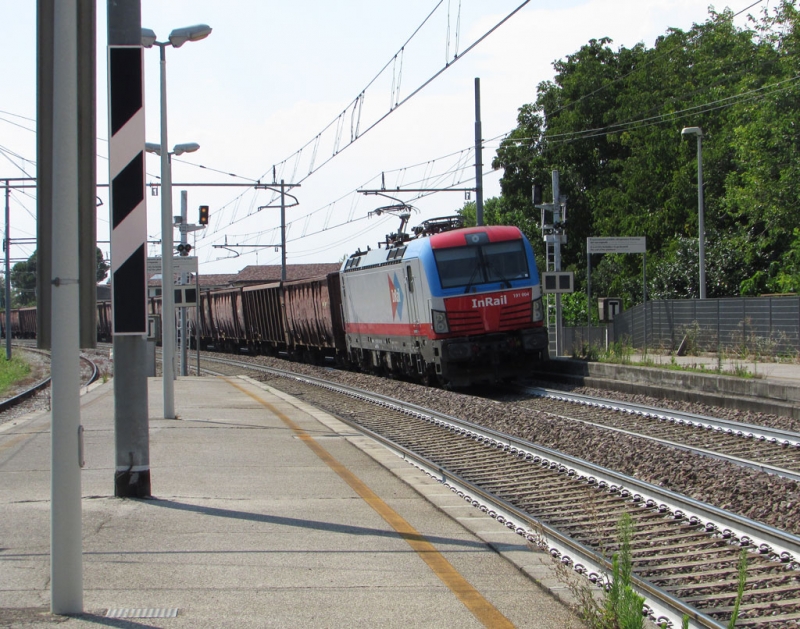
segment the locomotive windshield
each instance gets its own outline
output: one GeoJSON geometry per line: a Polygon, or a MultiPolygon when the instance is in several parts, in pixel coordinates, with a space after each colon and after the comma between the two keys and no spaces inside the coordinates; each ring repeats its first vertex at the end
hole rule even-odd
{"type": "Polygon", "coordinates": [[[510,280],[529,278],[529,270],[522,240],[513,240],[494,243],[486,243],[476,246],[468,246],[433,250],[442,287],[447,288],[462,286],[468,287],[475,285],[496,282],[505,282],[510,286],[510,280]]]}

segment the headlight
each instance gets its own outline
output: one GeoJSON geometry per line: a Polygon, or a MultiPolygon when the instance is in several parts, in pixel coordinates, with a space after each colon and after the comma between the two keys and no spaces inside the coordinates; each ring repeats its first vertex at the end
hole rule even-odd
{"type": "Polygon", "coordinates": [[[543,311],[543,305],[542,298],[538,298],[532,301],[532,320],[534,323],[543,321],[544,316],[543,311]]]}
{"type": "Polygon", "coordinates": [[[432,310],[432,314],[433,328],[435,333],[440,334],[444,334],[449,333],[449,325],[448,325],[446,312],[442,311],[432,310]]]}

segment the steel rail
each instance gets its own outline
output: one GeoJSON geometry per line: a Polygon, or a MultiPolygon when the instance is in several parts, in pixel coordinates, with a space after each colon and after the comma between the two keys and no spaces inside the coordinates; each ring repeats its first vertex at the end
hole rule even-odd
{"type": "Polygon", "coordinates": [[[670,447],[692,453],[713,458],[743,467],[748,467],[760,471],[800,482],[800,473],[771,465],[725,454],[712,450],[672,441],[658,437],[611,426],[574,417],[559,416],[567,420],[581,423],[594,427],[634,437],[645,439],[670,447]]]}
{"type": "MultiPolygon", "coordinates": [[[[4,412],[14,407],[33,396],[50,385],[52,377],[48,376],[25,390],[14,396],[0,401],[0,413],[4,412]]],[[[80,360],[84,361],[90,365],[92,369],[92,373],[88,381],[83,386],[87,386],[96,381],[99,377],[99,368],[92,360],[84,356],[80,356],[80,360]]],[[[25,351],[36,353],[49,356],[49,352],[28,347],[24,347],[25,351]]]]}
{"type": "Polygon", "coordinates": [[[582,405],[594,406],[604,409],[633,414],[646,418],[671,421],[691,427],[717,430],[747,439],[753,439],[800,448],[800,433],[718,418],[636,404],[572,393],[540,387],[516,386],[514,390],[544,398],[566,401],[582,405]]]}

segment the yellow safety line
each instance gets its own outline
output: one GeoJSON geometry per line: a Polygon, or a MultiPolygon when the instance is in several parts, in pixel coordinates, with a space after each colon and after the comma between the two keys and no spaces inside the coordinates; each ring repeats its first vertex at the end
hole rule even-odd
{"type": "Polygon", "coordinates": [[[513,624],[475,589],[429,541],[378,496],[360,479],[337,460],[311,436],[273,405],[229,379],[223,378],[230,384],[252,398],[278,417],[322,460],[334,471],[401,536],[441,580],[484,626],[495,628],[514,628],[513,624]]]}

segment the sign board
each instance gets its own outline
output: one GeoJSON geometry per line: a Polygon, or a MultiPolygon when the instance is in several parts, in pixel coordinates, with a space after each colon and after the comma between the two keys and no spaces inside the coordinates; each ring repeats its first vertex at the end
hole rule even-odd
{"type": "Polygon", "coordinates": [[[620,237],[616,238],[612,237],[607,238],[603,237],[591,237],[587,239],[587,252],[592,254],[601,253],[646,253],[646,237],[620,237]]]}
{"type": "Polygon", "coordinates": [[[542,274],[542,289],[544,293],[570,293],[574,292],[574,272],[546,272],[542,274]]]}
{"type": "MultiPolygon", "coordinates": [[[[198,270],[198,262],[196,256],[179,256],[173,258],[173,270],[174,274],[185,273],[192,273],[197,274],[198,270]]],[[[160,257],[147,257],[147,272],[148,276],[161,273],[161,264],[162,262],[160,257]]]]}
{"type": "Polygon", "coordinates": [[[186,286],[179,286],[174,288],[174,300],[175,307],[193,307],[197,305],[197,289],[193,286],[188,287],[186,286]]]}

